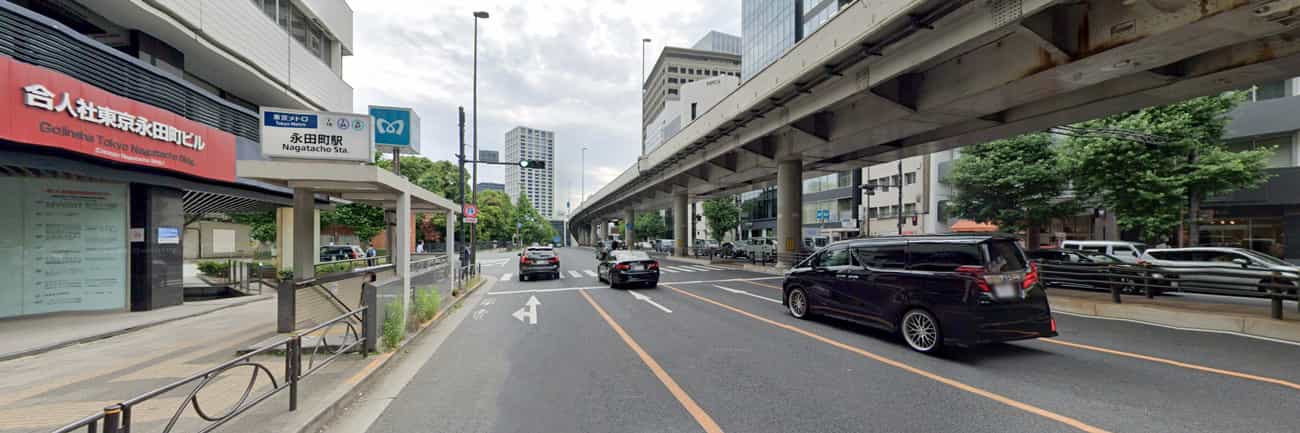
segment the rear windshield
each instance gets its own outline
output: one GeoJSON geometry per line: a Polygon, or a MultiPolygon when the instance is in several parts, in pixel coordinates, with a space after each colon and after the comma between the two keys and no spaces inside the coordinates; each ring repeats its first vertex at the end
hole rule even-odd
{"type": "Polygon", "coordinates": [[[526,255],[530,258],[550,258],[555,255],[553,251],[549,250],[539,250],[528,250],[526,255]]]}
{"type": "Polygon", "coordinates": [[[645,252],[639,251],[621,251],[615,254],[615,255],[618,260],[649,260],[650,258],[645,252]]]}
{"type": "Polygon", "coordinates": [[[1013,241],[1002,239],[995,239],[983,243],[987,252],[988,260],[986,268],[990,273],[1011,272],[1026,270],[1027,266],[1024,257],[1019,248],[1013,241]]]}

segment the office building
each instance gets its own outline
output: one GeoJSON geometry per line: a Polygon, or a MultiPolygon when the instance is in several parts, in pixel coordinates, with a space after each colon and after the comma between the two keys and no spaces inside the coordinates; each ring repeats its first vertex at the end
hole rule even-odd
{"type": "Polygon", "coordinates": [[[681,86],[677,100],[667,100],[663,109],[647,127],[644,143],[645,153],[652,151],[706,112],[738,87],[740,78],[730,75],[722,75],[692,82],[681,86]]]}
{"type": "Polygon", "coordinates": [[[0,2],[0,80],[15,96],[0,103],[8,121],[0,124],[0,190],[12,203],[0,210],[0,255],[11,260],[0,260],[0,317],[87,310],[150,310],[183,303],[182,260],[196,248],[217,255],[239,251],[242,236],[233,227],[208,224],[192,228],[210,235],[192,237],[185,223],[208,213],[275,209],[292,205],[292,191],[235,177],[236,159],[261,159],[258,106],[352,111],[352,88],[341,79],[341,58],[352,53],[352,11],[343,0],[179,1],[116,2],[84,0],[17,0],[0,2]]]}
{"type": "Polygon", "coordinates": [[[553,214],[554,178],[554,132],[521,126],[518,126],[506,133],[504,147],[506,161],[532,160],[545,162],[545,169],[522,168],[517,165],[506,165],[504,188],[512,201],[517,201],[521,193],[526,195],[534,208],[545,218],[550,218],[553,214]]]}
{"type": "MultiPolygon", "coordinates": [[[[808,248],[817,248],[829,242],[858,236],[860,219],[859,198],[854,196],[855,186],[862,182],[860,170],[849,170],[804,179],[801,213],[804,245],[808,248]]],[[[776,190],[773,186],[740,194],[739,199],[741,206],[741,229],[740,238],[774,237],[776,225],[776,190]]]]}
{"type": "Polygon", "coordinates": [[[741,81],[746,81],[751,78],[779,58],[790,48],[834,17],[850,0],[742,0],[742,55],[741,81]]]}
{"type": "Polygon", "coordinates": [[[924,216],[931,214],[930,155],[926,154],[902,159],[901,164],[897,161],[873,165],[861,169],[865,187],[863,193],[862,205],[867,217],[867,222],[863,227],[869,236],[934,233],[942,230],[936,230],[924,216]],[[869,188],[874,188],[874,194],[866,194],[869,188]],[[901,231],[898,223],[902,221],[901,231]]]}
{"type": "MultiPolygon", "coordinates": [[[[646,153],[649,149],[644,140],[653,121],[668,108],[669,102],[681,100],[680,93],[682,85],[721,76],[740,77],[741,57],[735,53],[666,46],[648,73],[642,94],[643,114],[642,154],[646,153]]],[[[725,48],[729,35],[710,31],[696,46],[720,46],[725,48]]]]}
{"type": "Polygon", "coordinates": [[[741,48],[742,44],[741,37],[716,31],[709,31],[706,35],[696,42],[691,48],[695,50],[727,53],[737,55],[741,55],[741,48]]]}

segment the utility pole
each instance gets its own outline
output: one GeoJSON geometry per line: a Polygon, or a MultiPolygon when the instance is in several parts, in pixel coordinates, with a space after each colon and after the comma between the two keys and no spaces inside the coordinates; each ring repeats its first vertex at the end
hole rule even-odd
{"type": "MultiPolygon", "coordinates": [[[[459,135],[458,172],[460,187],[460,194],[459,201],[464,209],[466,191],[465,174],[465,164],[466,160],[465,155],[465,113],[462,106],[458,108],[459,120],[458,124],[459,130],[459,135]]],[[[466,225],[462,223],[460,229],[460,239],[464,240],[467,239],[466,234],[466,225]]]]}
{"type": "MultiPolygon", "coordinates": [[[[474,21],[473,62],[472,89],[473,133],[472,137],[473,145],[473,157],[471,165],[473,169],[471,193],[471,200],[477,206],[477,162],[478,158],[477,143],[478,134],[477,123],[477,45],[478,23],[479,19],[487,19],[490,15],[484,11],[477,11],[473,13],[474,21]]],[[[471,248],[470,263],[476,263],[477,247],[476,239],[477,233],[477,223],[471,225],[469,237],[471,248]]]]}

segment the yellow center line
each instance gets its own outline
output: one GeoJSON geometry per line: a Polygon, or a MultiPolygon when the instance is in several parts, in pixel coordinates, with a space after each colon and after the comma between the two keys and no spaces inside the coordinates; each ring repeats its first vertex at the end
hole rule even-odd
{"type": "Polygon", "coordinates": [[[579,292],[615,332],[619,335],[626,345],[634,351],[652,372],[704,430],[708,433],[722,433],[721,429],[705,410],[698,405],[658,363],[655,359],[651,356],[585,291],[579,292]]]}
{"type": "Polygon", "coordinates": [[[1255,381],[1274,384],[1300,391],[1300,384],[1280,379],[1226,370],[1151,356],[1077,343],[1056,339],[1038,339],[1038,341],[1053,344],[1115,355],[1165,364],[1173,366],[1255,381]]]}
{"type": "Polygon", "coordinates": [[[670,285],[665,286],[679,293],[762,322],[806,336],[838,348],[843,349],[908,372],[1012,407],[1020,410],[1065,424],[1086,433],[1108,433],[1107,431],[1067,416],[1063,415],[955,380],[926,371],[909,365],[806,330],[802,328],[778,322],[762,317],[736,307],[725,304],[670,285]]]}

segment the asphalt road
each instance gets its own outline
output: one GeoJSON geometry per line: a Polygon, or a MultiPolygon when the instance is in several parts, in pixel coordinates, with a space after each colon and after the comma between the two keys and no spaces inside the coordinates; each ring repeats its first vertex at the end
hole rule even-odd
{"type": "Polygon", "coordinates": [[[518,282],[513,255],[482,256],[485,273],[501,279],[466,307],[469,311],[369,427],[371,433],[408,432],[1265,432],[1300,432],[1300,347],[1230,335],[1181,331],[1146,325],[1057,315],[1059,338],[993,345],[934,357],[913,353],[893,336],[843,322],[793,319],[779,303],[780,277],[733,270],[715,270],[665,259],[661,285],[651,289],[610,289],[585,271],[596,269],[593,252],[583,249],[562,249],[563,280],[518,282]]]}

